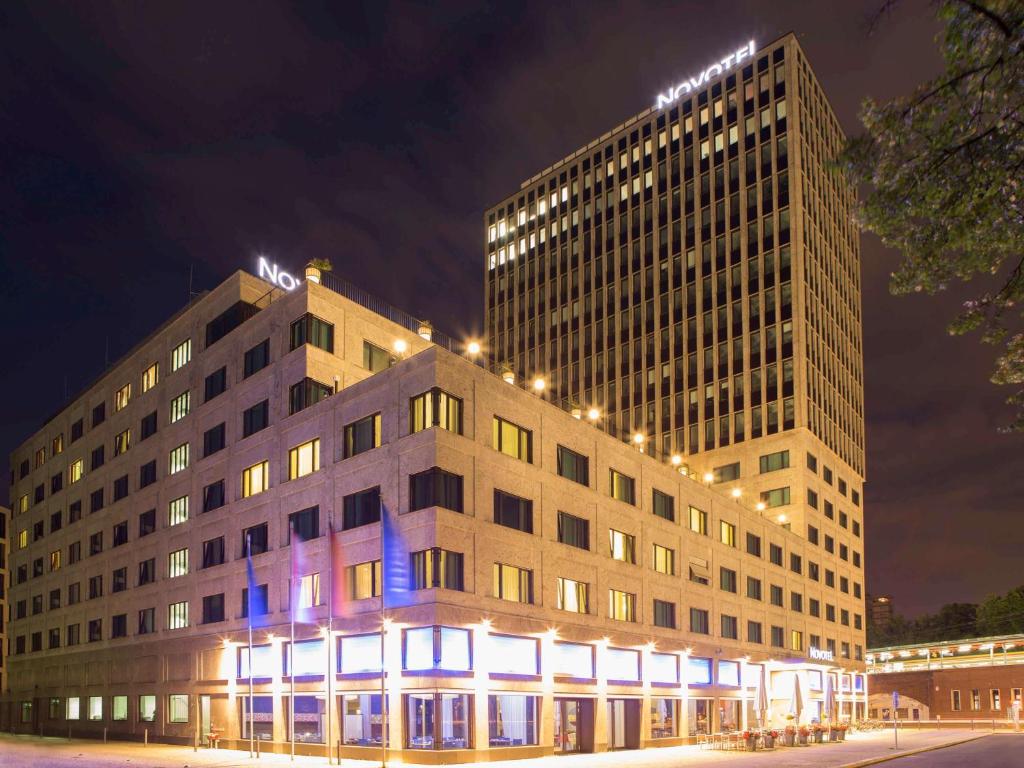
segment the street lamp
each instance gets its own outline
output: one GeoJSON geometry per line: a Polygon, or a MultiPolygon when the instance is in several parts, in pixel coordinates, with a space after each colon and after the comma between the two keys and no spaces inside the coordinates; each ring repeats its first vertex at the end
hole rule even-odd
{"type": "Polygon", "coordinates": [[[466,345],[466,353],[469,355],[474,357],[480,354],[481,350],[481,346],[479,342],[475,340],[469,340],[466,345]]]}
{"type": "Polygon", "coordinates": [[[393,348],[396,354],[400,356],[404,354],[407,350],[408,346],[407,342],[403,339],[396,339],[393,343],[393,348]]]}
{"type": "Polygon", "coordinates": [[[546,387],[546,383],[543,377],[536,377],[533,381],[533,388],[538,394],[543,393],[546,387]]]}
{"type": "Polygon", "coordinates": [[[600,413],[599,409],[595,407],[591,407],[588,411],[587,416],[590,421],[595,422],[600,418],[600,413]]]}

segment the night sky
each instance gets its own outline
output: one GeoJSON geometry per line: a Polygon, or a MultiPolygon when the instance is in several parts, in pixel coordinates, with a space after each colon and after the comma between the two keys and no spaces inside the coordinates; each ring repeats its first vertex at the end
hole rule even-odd
{"type": "MultiPolygon", "coordinates": [[[[253,269],[257,251],[296,271],[310,258],[330,258],[337,273],[456,336],[483,330],[483,211],[542,169],[652,104],[657,93],[752,38],[760,45],[795,30],[846,131],[855,132],[861,98],[898,96],[939,71],[931,4],[907,1],[870,36],[864,20],[881,2],[602,3],[390,4],[219,2],[3,3],[0,7],[0,320],[4,345],[0,449],[5,456],[73,394],[187,301],[189,291],[211,288],[237,268],[253,269]]],[[[868,466],[866,511],[868,589],[895,594],[898,611],[914,614],[1024,583],[1021,561],[1024,436],[998,436],[996,427],[1010,418],[1000,390],[987,382],[994,354],[973,338],[950,338],[944,328],[962,296],[891,298],[886,282],[898,256],[865,235],[863,257],[868,466]]]]}

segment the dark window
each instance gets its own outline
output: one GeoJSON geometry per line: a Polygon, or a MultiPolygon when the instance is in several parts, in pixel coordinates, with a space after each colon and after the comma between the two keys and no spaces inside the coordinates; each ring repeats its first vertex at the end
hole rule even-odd
{"type": "Polygon", "coordinates": [[[104,507],[104,492],[102,488],[93,491],[90,495],[90,513],[94,513],[100,510],[104,507]]]}
{"type": "Polygon", "coordinates": [[[257,307],[244,301],[238,301],[228,309],[208,323],[206,327],[205,339],[207,348],[211,346],[244,322],[252,317],[259,311],[257,307]]]}
{"type": "Polygon", "coordinates": [[[313,405],[329,397],[333,392],[332,388],[310,378],[306,378],[291,386],[289,392],[289,414],[293,414],[313,405]]]}
{"type": "Polygon", "coordinates": [[[225,487],[224,480],[222,479],[204,487],[203,492],[203,503],[202,512],[207,512],[224,506],[225,502],[225,487]]]}
{"type": "Polygon", "coordinates": [[[782,587],[778,585],[770,585],[770,603],[774,606],[783,607],[784,599],[784,593],[782,587]]]}
{"type": "Polygon", "coordinates": [[[784,647],[784,628],[777,626],[771,626],[771,645],[780,648],[784,647]]]}
{"type": "Polygon", "coordinates": [[[817,528],[808,524],[808,533],[807,537],[809,542],[816,545],[819,543],[819,532],[817,528]]]}
{"type": "Polygon", "coordinates": [[[139,538],[144,537],[155,532],[156,528],[156,509],[151,509],[139,514],[139,538]]]}
{"type": "MultiPolygon", "coordinates": [[[[48,649],[60,648],[60,638],[61,634],[59,628],[51,628],[48,632],[48,649]]],[[[52,719],[58,719],[57,717],[52,719]]]]}
{"type": "MultiPolygon", "coordinates": [[[[50,532],[52,533],[61,529],[62,525],[62,513],[58,511],[51,514],[50,519],[50,532]]],[[[0,538],[3,538],[2,531],[0,531],[0,538]]],[[[0,528],[3,528],[2,524],[0,528]]]]}
{"type": "Polygon", "coordinates": [[[653,513],[658,516],[672,522],[675,522],[674,503],[675,498],[656,489],[653,489],[653,513]]]}
{"type": "Polygon", "coordinates": [[[690,608],[690,631],[694,633],[705,634],[709,634],[709,613],[706,609],[690,608]]]}
{"type": "Polygon", "coordinates": [[[34,492],[34,503],[38,504],[44,500],[45,496],[45,489],[43,484],[40,484],[35,487],[34,492]]]}
{"type": "Polygon", "coordinates": [[[80,601],[80,582],[76,582],[68,585],[68,596],[67,601],[68,605],[78,604],[80,601]]]}
{"type": "Polygon", "coordinates": [[[156,482],[157,476],[157,467],[156,460],[154,459],[140,467],[140,475],[139,488],[144,488],[156,482]]]}
{"type": "Polygon", "coordinates": [[[563,446],[557,445],[557,471],[559,475],[583,485],[589,485],[589,458],[563,446]]]}
{"type": "Polygon", "coordinates": [[[30,469],[30,464],[28,459],[24,459],[20,464],[19,469],[19,479],[23,479],[28,476],[30,469]]]}
{"type": "Polygon", "coordinates": [[[155,630],[155,608],[147,608],[139,611],[138,616],[138,635],[152,634],[155,630]]]}
{"type": "Polygon", "coordinates": [[[268,527],[267,523],[263,523],[244,530],[242,540],[242,557],[246,556],[250,553],[255,556],[269,551],[269,546],[268,527]]]}
{"type": "Polygon", "coordinates": [[[381,442],[381,415],[377,413],[363,418],[344,427],[344,457],[349,458],[364,452],[380,446],[381,442]]]}
{"type": "Polygon", "coordinates": [[[295,535],[302,541],[308,541],[319,537],[319,506],[313,506],[308,508],[289,514],[288,520],[289,542],[291,541],[291,536],[295,535]]]}
{"type": "MultiPolygon", "coordinates": [[[[268,585],[265,584],[256,586],[256,594],[254,595],[253,606],[256,610],[257,615],[264,615],[269,613],[268,589],[268,585]]],[[[249,610],[248,587],[242,588],[241,614],[241,618],[248,618],[249,610]]]]}
{"type": "Polygon", "coordinates": [[[81,560],[81,541],[73,541],[68,546],[68,558],[69,564],[73,564],[81,560]]]}
{"type": "Polygon", "coordinates": [[[139,562],[138,567],[138,586],[140,586],[154,582],[156,577],[155,557],[139,562]]]}
{"type": "Polygon", "coordinates": [[[746,535],[746,552],[757,557],[761,557],[761,540],[759,536],[748,532],[746,535]]]}
{"type": "Polygon", "coordinates": [[[208,568],[225,563],[225,541],[223,536],[212,539],[203,542],[202,557],[202,568],[208,568]]]}
{"type": "Polygon", "coordinates": [[[71,624],[66,626],[66,646],[72,646],[80,644],[80,624],[71,624]]]}
{"type": "Polygon", "coordinates": [[[749,576],[747,578],[747,583],[746,596],[751,599],[758,600],[762,600],[762,584],[760,579],[749,576]]]}
{"type": "Polygon", "coordinates": [[[51,477],[51,494],[57,493],[62,490],[63,484],[63,472],[59,472],[51,477]]]}
{"type": "Polygon", "coordinates": [[[157,411],[154,411],[142,418],[140,428],[140,441],[144,440],[156,433],[157,429],[157,411]]]}
{"type": "Polygon", "coordinates": [[[73,443],[82,437],[84,433],[84,423],[83,419],[79,419],[71,425],[70,434],[70,442],[73,443]]]}
{"type": "Polygon", "coordinates": [[[675,603],[654,599],[654,625],[660,627],[676,629],[676,607],[675,603]]]}
{"type": "Polygon", "coordinates": [[[269,364],[270,358],[270,350],[269,339],[266,339],[245,352],[244,359],[244,377],[248,377],[253,374],[261,370],[269,364]]]}
{"type": "Polygon", "coordinates": [[[243,438],[251,435],[267,427],[269,423],[269,400],[264,400],[243,411],[243,438]]]}
{"type": "Polygon", "coordinates": [[[589,551],[590,538],[589,533],[589,520],[575,516],[566,512],[558,511],[558,542],[589,551]]]}
{"type": "Polygon", "coordinates": [[[111,587],[112,593],[116,593],[124,591],[128,588],[127,579],[127,567],[122,567],[112,571],[112,580],[111,587]]]}
{"type": "Polygon", "coordinates": [[[101,403],[93,408],[91,424],[92,428],[95,428],[105,420],[105,403],[101,403]]]}
{"type": "Polygon", "coordinates": [[[111,638],[121,638],[127,636],[127,614],[118,614],[111,617],[111,638]]]}
{"type": "Polygon", "coordinates": [[[117,524],[113,527],[113,547],[121,546],[127,543],[129,538],[128,525],[128,521],[124,521],[117,524]]]}
{"type": "Polygon", "coordinates": [[[523,498],[495,489],[494,494],[494,523],[529,533],[533,533],[533,515],[532,500],[523,498]]]}
{"type": "Polygon", "coordinates": [[[220,622],[224,621],[224,593],[217,594],[203,597],[202,612],[202,623],[206,624],[220,622]]]}
{"type": "Polygon", "coordinates": [[[720,567],[720,588],[724,591],[735,593],[737,592],[737,575],[736,571],[725,567],[720,567]]]}
{"type": "Polygon", "coordinates": [[[88,595],[89,599],[95,599],[103,596],[103,590],[102,575],[97,575],[90,578],[88,584],[88,595]]]}
{"type": "Polygon", "coordinates": [[[791,553],[791,557],[790,570],[798,574],[802,573],[802,557],[794,553],[791,553]]]}
{"type": "Polygon", "coordinates": [[[463,509],[463,480],[462,476],[450,473],[437,467],[410,476],[410,511],[436,506],[462,513],[463,509]]]}
{"type": "Polygon", "coordinates": [[[343,497],[343,514],[342,529],[347,530],[380,521],[381,510],[380,487],[375,487],[352,494],[347,495],[343,497]]]}
{"type": "Polygon", "coordinates": [[[334,325],[311,314],[306,314],[291,324],[290,335],[290,350],[294,350],[304,344],[310,344],[333,354],[334,348],[334,325]]]}
{"type": "Polygon", "coordinates": [[[442,588],[460,591],[464,590],[463,573],[463,554],[435,547],[428,550],[410,553],[413,589],[442,588]]]}
{"type": "Polygon", "coordinates": [[[96,470],[101,467],[102,467],[105,462],[105,449],[102,445],[92,449],[90,460],[90,470],[96,470]]]}
{"type": "Polygon", "coordinates": [[[783,564],[783,551],[781,546],[774,544],[769,544],[770,556],[770,562],[775,565],[782,566],[783,564]]]}
{"type": "Polygon", "coordinates": [[[223,449],[226,444],[226,424],[223,422],[204,432],[204,448],[203,457],[209,456],[223,449]]]}
{"type": "Polygon", "coordinates": [[[124,475],[114,480],[113,487],[113,501],[117,501],[127,496],[129,491],[128,475],[124,475]]]}
{"type": "Polygon", "coordinates": [[[102,640],[102,619],[95,619],[88,622],[88,642],[97,642],[102,640]]]}
{"type": "Polygon", "coordinates": [[[221,368],[208,375],[205,379],[204,392],[204,402],[207,402],[226,391],[227,387],[227,371],[226,366],[222,366],[221,368]]]}
{"type": "Polygon", "coordinates": [[[395,364],[396,361],[394,357],[384,349],[364,340],[363,345],[363,367],[374,373],[381,371],[395,364]]]}
{"type": "Polygon", "coordinates": [[[37,541],[43,538],[45,534],[45,526],[44,521],[40,520],[33,524],[33,541],[37,541]]]}

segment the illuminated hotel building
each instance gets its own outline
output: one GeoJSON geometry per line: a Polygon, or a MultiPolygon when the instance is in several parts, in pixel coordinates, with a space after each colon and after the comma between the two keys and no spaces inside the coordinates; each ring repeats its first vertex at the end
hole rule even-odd
{"type": "Polygon", "coordinates": [[[256,582],[268,597],[268,625],[254,630],[254,730],[264,750],[287,751],[292,734],[291,687],[295,687],[294,732],[298,752],[318,754],[341,741],[341,755],[376,759],[381,747],[380,505],[397,513],[414,581],[407,606],[388,611],[384,644],[391,756],[407,762],[445,762],[679,744],[705,732],[756,724],[755,697],[763,669],[772,722],[783,722],[797,678],[805,701],[801,722],[818,716],[829,674],[844,716],[862,716],[867,693],[861,663],[861,600],[827,583],[848,576],[804,537],[596,427],[487,371],[452,341],[328,274],[285,291],[239,271],[151,334],[14,451],[10,688],[3,704],[3,727],[21,731],[192,743],[216,733],[222,746],[247,749],[249,680],[245,547],[251,547],[256,582]],[[317,621],[298,626],[290,678],[288,591],[292,529],[312,540],[317,621]],[[340,531],[348,606],[328,631],[328,524],[340,531]]]}

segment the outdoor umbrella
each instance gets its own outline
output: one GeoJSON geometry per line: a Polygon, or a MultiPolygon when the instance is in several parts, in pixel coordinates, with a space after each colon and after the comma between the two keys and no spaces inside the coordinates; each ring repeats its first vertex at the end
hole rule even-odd
{"type": "Polygon", "coordinates": [[[832,675],[826,672],[826,682],[823,706],[825,719],[831,720],[835,713],[836,701],[832,675]]]}
{"type": "Polygon", "coordinates": [[[766,724],[766,717],[768,709],[768,696],[766,686],[766,674],[764,665],[762,663],[761,667],[759,684],[757,696],[756,708],[759,714],[759,722],[762,727],[766,724]]]}
{"type": "Polygon", "coordinates": [[[791,700],[790,711],[794,716],[797,723],[799,723],[801,713],[803,709],[803,703],[800,685],[800,678],[795,672],[792,678],[794,678],[792,698],[791,700]]]}

